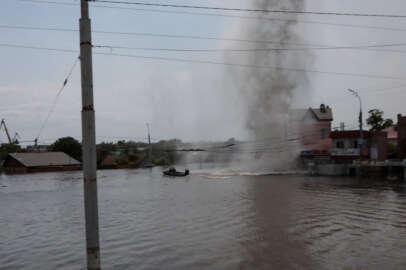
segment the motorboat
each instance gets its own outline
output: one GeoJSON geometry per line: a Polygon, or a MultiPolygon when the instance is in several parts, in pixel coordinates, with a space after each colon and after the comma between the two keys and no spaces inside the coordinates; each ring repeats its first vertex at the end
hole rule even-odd
{"type": "Polygon", "coordinates": [[[184,172],[177,171],[175,168],[172,167],[165,171],[163,171],[163,174],[167,176],[179,177],[183,177],[189,175],[189,170],[187,169],[186,168],[184,172]]]}

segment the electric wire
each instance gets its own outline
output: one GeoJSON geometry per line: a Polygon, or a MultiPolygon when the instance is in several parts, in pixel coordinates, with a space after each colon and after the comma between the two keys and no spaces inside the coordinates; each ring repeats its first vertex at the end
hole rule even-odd
{"type": "Polygon", "coordinates": [[[59,97],[66,86],[68,82],[68,81],[72,74],[77,64],[80,59],[80,57],[77,57],[74,62],[74,63],[69,71],[69,72],[64,81],[61,87],[57,93],[55,98],[45,119],[41,126],[37,136],[36,139],[37,140],[39,139],[50,117],[53,112],[59,97]]]}
{"type": "Polygon", "coordinates": [[[356,24],[337,23],[316,21],[310,20],[287,19],[270,17],[260,17],[244,16],[225,14],[204,13],[198,12],[183,11],[163,10],[148,9],[132,8],[114,7],[108,6],[92,5],[92,7],[101,8],[105,8],[109,9],[114,8],[119,9],[139,11],[143,11],[157,13],[195,15],[214,17],[220,17],[233,18],[254,20],[269,21],[275,21],[291,23],[298,24],[311,24],[316,25],[331,26],[348,28],[369,29],[386,31],[405,32],[406,30],[405,28],[389,27],[372,25],[356,24]]]}
{"type": "Polygon", "coordinates": [[[351,13],[329,12],[312,11],[290,10],[283,10],[261,9],[235,8],[221,7],[206,6],[186,5],[154,3],[141,2],[127,1],[121,1],[99,0],[93,0],[90,2],[94,2],[114,4],[137,5],[142,6],[167,7],[176,8],[199,9],[211,10],[232,11],[250,12],[269,13],[292,14],[296,14],[301,15],[305,14],[310,15],[319,15],[342,16],[369,17],[395,18],[406,18],[406,15],[396,14],[365,13],[351,13]]]}
{"type": "Polygon", "coordinates": [[[337,72],[316,70],[299,68],[291,68],[283,67],[267,66],[248,64],[233,63],[223,62],[210,61],[206,60],[194,60],[177,58],[161,57],[152,56],[134,55],[125,54],[109,53],[94,53],[100,55],[106,55],[124,57],[132,58],[147,59],[163,61],[174,62],[192,63],[203,64],[218,65],[235,67],[248,68],[267,69],[280,70],[299,73],[301,72],[306,73],[310,73],[330,75],[343,76],[353,77],[374,78],[378,79],[401,80],[406,80],[406,78],[393,76],[376,75],[356,73],[337,72]]]}
{"type": "MultiPolygon", "coordinates": [[[[207,40],[217,40],[222,41],[241,42],[252,43],[275,44],[283,45],[302,46],[321,46],[321,45],[301,43],[278,42],[267,40],[254,40],[246,39],[226,38],[192,35],[184,35],[162,34],[158,33],[136,32],[126,32],[108,31],[104,31],[92,30],[92,33],[101,34],[121,35],[134,36],[144,36],[164,38],[184,39],[207,40]]],[[[23,26],[19,26],[1,25],[0,29],[1,28],[34,30],[53,31],[74,32],[79,31],[75,29],[59,28],[54,28],[23,26]]]]}
{"type": "MultiPolygon", "coordinates": [[[[294,68],[271,66],[262,65],[246,64],[235,63],[221,62],[205,60],[196,60],[177,58],[164,57],[152,56],[138,55],[128,54],[106,53],[97,52],[93,55],[115,56],[120,57],[133,58],[154,60],[161,61],[170,62],[189,63],[204,64],[225,66],[245,68],[267,69],[280,70],[299,73],[309,73],[330,75],[341,76],[356,77],[369,78],[381,79],[396,80],[406,80],[406,78],[393,76],[378,75],[355,73],[338,72],[317,70],[300,68],[294,68]]],[[[27,49],[54,51],[67,52],[72,53],[72,52],[76,53],[79,52],[75,50],[63,49],[29,46],[13,44],[0,44],[0,47],[20,48],[27,49]]]]}
{"type": "Polygon", "coordinates": [[[32,46],[22,45],[16,44],[0,43],[0,47],[16,48],[27,49],[37,50],[48,51],[62,52],[73,53],[78,53],[78,50],[67,49],[57,48],[44,47],[32,46]]]}
{"type": "MultiPolygon", "coordinates": [[[[319,50],[359,50],[394,53],[406,53],[406,50],[399,50],[387,49],[383,50],[375,49],[373,48],[397,47],[402,46],[406,46],[406,43],[381,44],[346,46],[340,46],[322,45],[298,43],[291,43],[267,41],[235,39],[228,39],[211,37],[195,36],[172,35],[148,33],[115,32],[101,31],[93,31],[93,33],[100,34],[126,35],[149,36],[157,37],[201,39],[218,40],[236,41],[240,42],[261,43],[277,44],[282,45],[298,46],[300,47],[280,48],[271,48],[249,49],[187,49],[165,48],[134,48],[122,46],[97,46],[100,47],[126,49],[153,51],[191,52],[240,52],[263,51],[296,51],[319,50]]],[[[77,29],[58,28],[40,27],[24,26],[0,25],[0,29],[13,29],[26,30],[72,32],[78,32],[77,29]]]]}
{"type": "MultiPolygon", "coordinates": [[[[349,46],[342,46],[320,47],[311,47],[289,48],[265,48],[243,49],[188,49],[166,48],[161,48],[139,47],[132,47],[109,45],[94,45],[93,47],[97,48],[118,49],[130,50],[153,51],[157,51],[180,52],[256,52],[289,51],[298,51],[321,50],[356,50],[363,49],[376,48],[393,47],[406,46],[406,43],[399,43],[395,44],[381,44],[371,45],[349,46]]],[[[377,50],[383,52],[391,52],[393,51],[387,50],[377,50]]],[[[405,53],[406,51],[400,51],[405,53]]]]}
{"type": "MultiPolygon", "coordinates": [[[[288,19],[268,17],[262,17],[244,16],[227,14],[213,13],[208,13],[185,11],[168,10],[156,9],[136,8],[132,8],[115,6],[108,6],[92,4],[92,7],[99,8],[128,10],[149,12],[158,13],[176,14],[195,15],[206,16],[236,18],[242,19],[261,20],[278,21],[294,23],[313,24],[332,26],[351,28],[367,29],[371,29],[389,31],[396,31],[405,32],[406,30],[405,28],[388,27],[383,26],[355,24],[337,23],[308,20],[288,19]]],[[[70,6],[76,7],[79,4],[73,3],[60,2],[41,0],[18,0],[22,2],[27,2],[41,4],[50,4],[70,6]]]]}

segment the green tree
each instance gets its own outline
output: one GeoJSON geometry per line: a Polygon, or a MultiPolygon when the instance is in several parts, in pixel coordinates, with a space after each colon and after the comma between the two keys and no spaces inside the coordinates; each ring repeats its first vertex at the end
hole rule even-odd
{"type": "Polygon", "coordinates": [[[0,147],[0,160],[4,160],[7,156],[10,153],[21,152],[21,147],[19,145],[15,144],[1,144],[0,147]]]}
{"type": "Polygon", "coordinates": [[[367,119],[367,124],[371,127],[370,130],[371,131],[380,131],[392,125],[393,124],[393,120],[391,119],[384,119],[383,116],[383,111],[377,109],[373,109],[368,111],[369,115],[369,116],[367,119]]]}
{"type": "Polygon", "coordinates": [[[82,160],[82,147],[80,142],[75,139],[71,137],[62,137],[64,138],[60,138],[56,141],[50,146],[50,150],[56,152],[63,152],[72,157],[80,161],[82,160]]]}

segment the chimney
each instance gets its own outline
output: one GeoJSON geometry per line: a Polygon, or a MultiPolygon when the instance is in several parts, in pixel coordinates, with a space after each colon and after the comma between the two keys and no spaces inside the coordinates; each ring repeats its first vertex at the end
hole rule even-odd
{"type": "Polygon", "coordinates": [[[320,107],[320,112],[322,113],[326,113],[326,108],[324,104],[321,104],[320,107]]]}

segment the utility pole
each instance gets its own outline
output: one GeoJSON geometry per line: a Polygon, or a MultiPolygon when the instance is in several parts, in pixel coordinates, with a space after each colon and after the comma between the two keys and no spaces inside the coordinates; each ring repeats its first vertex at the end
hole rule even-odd
{"type": "Polygon", "coordinates": [[[360,162],[362,159],[362,151],[364,142],[363,137],[363,126],[362,109],[362,103],[361,98],[358,93],[358,92],[352,89],[348,89],[348,91],[352,93],[354,96],[358,98],[360,106],[359,118],[359,122],[360,138],[360,143],[359,141],[360,147],[360,162]]]}
{"type": "Polygon", "coordinates": [[[153,164],[152,163],[152,148],[150,134],[150,130],[149,123],[145,124],[147,125],[148,135],[149,152],[149,165],[153,164]]]}
{"type": "Polygon", "coordinates": [[[97,187],[96,156],[95,131],[95,114],[93,100],[93,85],[92,62],[91,24],[89,17],[89,11],[88,0],[81,0],[80,38],[81,81],[82,91],[82,130],[83,152],[84,195],[85,216],[86,236],[87,260],[87,270],[101,270],[100,257],[99,230],[98,204],[97,187]]]}

